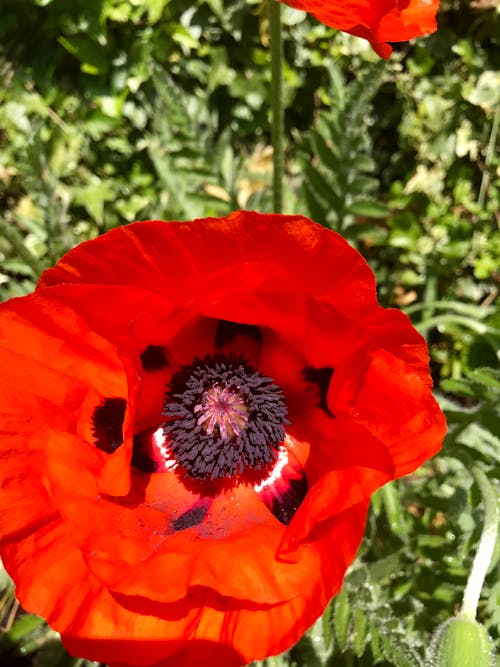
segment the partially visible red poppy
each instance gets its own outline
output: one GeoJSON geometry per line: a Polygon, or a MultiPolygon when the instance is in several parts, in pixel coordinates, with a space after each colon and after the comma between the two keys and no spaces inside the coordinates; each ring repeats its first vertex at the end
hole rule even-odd
{"type": "Polygon", "coordinates": [[[374,278],[364,259],[339,236],[302,217],[237,212],[226,218],[179,222],[141,222],[118,228],[69,252],[54,268],[44,273],[35,293],[0,305],[0,554],[25,609],[45,617],[72,654],[117,665],[236,666],[285,650],[305,632],[338,589],[362,538],[370,494],[386,482],[410,472],[439,450],[445,428],[444,418],[431,394],[426,345],[404,314],[377,305],[374,278]]]}
{"type": "Polygon", "coordinates": [[[437,27],[435,18],[439,7],[439,0],[292,0],[279,0],[292,7],[308,12],[321,22],[334,28],[368,40],[378,55],[387,59],[393,51],[388,42],[397,42],[406,41],[415,37],[435,32],[437,27]]]}

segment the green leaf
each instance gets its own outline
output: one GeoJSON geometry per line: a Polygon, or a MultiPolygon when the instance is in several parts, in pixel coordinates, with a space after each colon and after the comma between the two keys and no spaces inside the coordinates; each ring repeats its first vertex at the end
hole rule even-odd
{"type": "Polygon", "coordinates": [[[369,173],[374,172],[376,168],[376,164],[372,157],[368,155],[364,154],[357,154],[355,158],[354,162],[357,169],[364,172],[369,173]]]}
{"type": "Polygon", "coordinates": [[[34,615],[28,614],[23,614],[16,620],[9,631],[5,636],[10,642],[20,642],[24,640],[32,633],[39,628],[45,623],[44,619],[34,615]]]}
{"type": "Polygon", "coordinates": [[[370,646],[373,656],[374,664],[376,664],[384,659],[384,654],[382,642],[381,634],[377,626],[374,622],[369,622],[370,636],[370,646]]]}
{"type": "Polygon", "coordinates": [[[345,589],[344,587],[335,599],[334,606],[334,627],[336,642],[341,652],[344,652],[347,648],[350,634],[351,606],[345,589]]]}
{"type": "Polygon", "coordinates": [[[333,621],[334,605],[331,601],[326,608],[321,618],[322,624],[323,639],[326,649],[328,649],[332,646],[334,637],[333,628],[333,621]]]}
{"type": "Polygon", "coordinates": [[[388,521],[390,528],[394,534],[402,536],[407,536],[407,531],[400,501],[399,492],[397,482],[390,482],[382,487],[381,494],[388,521]]]}
{"type": "Polygon", "coordinates": [[[368,622],[365,613],[358,607],[356,607],[354,613],[354,624],[352,636],[352,646],[354,654],[359,658],[364,653],[368,630],[368,622]]]}
{"type": "Polygon", "coordinates": [[[313,130],[311,133],[311,142],[315,151],[315,155],[320,159],[324,167],[334,175],[338,174],[342,174],[341,161],[338,157],[338,152],[332,144],[328,144],[322,135],[317,131],[313,130]]]}
{"type": "Polygon", "coordinates": [[[309,216],[318,223],[325,224],[327,223],[327,214],[328,212],[326,207],[319,199],[316,194],[306,181],[302,186],[302,192],[308,212],[309,216]]]}
{"type": "Polygon", "coordinates": [[[337,194],[331,184],[321,172],[311,164],[304,164],[304,174],[311,189],[324,200],[324,203],[334,210],[339,211],[343,209],[343,201],[337,194]]]}
{"type": "Polygon", "coordinates": [[[379,182],[376,178],[365,176],[360,174],[355,176],[349,185],[350,191],[356,194],[367,194],[379,189],[379,182]]]}
{"type": "Polygon", "coordinates": [[[422,667],[422,661],[412,648],[405,644],[398,636],[393,633],[386,634],[382,634],[381,639],[383,647],[383,651],[386,658],[392,661],[395,667],[422,667]]]}
{"type": "Polygon", "coordinates": [[[373,218],[384,218],[390,215],[391,211],[385,204],[374,200],[363,199],[354,202],[346,208],[346,213],[361,216],[373,218]]]}

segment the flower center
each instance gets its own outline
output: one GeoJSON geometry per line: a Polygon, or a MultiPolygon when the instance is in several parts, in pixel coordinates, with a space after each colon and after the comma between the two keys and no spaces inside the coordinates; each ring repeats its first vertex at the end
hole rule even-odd
{"type": "Polygon", "coordinates": [[[222,387],[218,385],[214,385],[203,393],[201,403],[195,406],[194,413],[202,413],[198,416],[197,424],[202,425],[208,435],[212,435],[217,426],[221,437],[224,441],[239,435],[246,425],[248,421],[249,410],[246,403],[238,391],[228,387],[222,387]]]}
{"type": "Polygon", "coordinates": [[[254,369],[242,358],[218,354],[196,359],[191,365],[182,367],[170,380],[163,412],[167,420],[163,427],[170,451],[187,476],[198,479],[214,479],[241,475],[244,471],[266,469],[276,461],[278,450],[284,438],[287,409],[283,393],[273,380],[254,369]]]}

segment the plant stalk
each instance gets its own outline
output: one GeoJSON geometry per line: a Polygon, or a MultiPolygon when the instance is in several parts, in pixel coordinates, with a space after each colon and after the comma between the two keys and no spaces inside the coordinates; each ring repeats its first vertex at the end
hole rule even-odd
{"type": "Polygon", "coordinates": [[[482,208],[484,207],[486,200],[486,196],[490,180],[489,167],[493,159],[498,131],[500,122],[500,104],[497,104],[494,116],[486,154],[485,163],[480,186],[480,190],[478,200],[478,205],[482,208]]]}
{"type": "Polygon", "coordinates": [[[284,169],[283,152],[284,117],[282,88],[283,88],[282,76],[283,60],[283,46],[281,16],[281,4],[276,0],[268,0],[269,14],[270,47],[271,63],[271,137],[273,149],[273,209],[275,213],[281,213],[283,209],[283,173],[284,169]]]}
{"type": "Polygon", "coordinates": [[[494,488],[483,471],[479,467],[473,466],[472,472],[481,492],[484,508],[484,524],[478,547],[464,592],[460,616],[475,620],[481,591],[494,550],[496,542],[500,515],[499,508],[499,498],[494,488]]]}

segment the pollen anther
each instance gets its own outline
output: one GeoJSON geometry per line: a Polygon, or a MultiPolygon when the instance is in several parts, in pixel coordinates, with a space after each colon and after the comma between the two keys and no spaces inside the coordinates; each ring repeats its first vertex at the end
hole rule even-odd
{"type": "Polygon", "coordinates": [[[239,393],[237,388],[220,386],[215,384],[205,391],[202,397],[202,401],[194,407],[194,413],[199,415],[196,423],[203,427],[208,435],[212,435],[217,427],[221,437],[224,441],[240,434],[248,422],[249,410],[244,399],[239,393]]]}
{"type": "Polygon", "coordinates": [[[241,475],[248,470],[266,470],[276,461],[280,444],[284,440],[287,409],[283,393],[273,380],[256,370],[244,358],[217,354],[197,359],[190,365],[183,367],[172,377],[168,387],[163,415],[167,418],[163,428],[170,452],[186,475],[198,479],[214,479],[241,475]]]}

